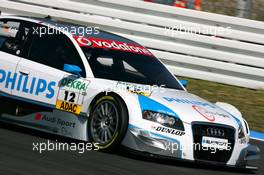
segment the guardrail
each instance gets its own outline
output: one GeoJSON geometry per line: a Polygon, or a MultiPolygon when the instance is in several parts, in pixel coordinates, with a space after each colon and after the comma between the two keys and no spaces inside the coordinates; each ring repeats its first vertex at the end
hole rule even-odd
{"type": "Polygon", "coordinates": [[[16,1],[12,0],[0,0],[0,10],[9,13],[43,17],[49,15],[56,19],[60,19],[82,24],[98,26],[105,30],[110,31],[129,38],[138,42],[149,48],[156,56],[163,60],[169,69],[175,74],[180,76],[184,76],[244,87],[255,89],[264,89],[264,23],[255,21],[191,10],[178,8],[135,0],[51,0],[22,0],[16,1]]]}

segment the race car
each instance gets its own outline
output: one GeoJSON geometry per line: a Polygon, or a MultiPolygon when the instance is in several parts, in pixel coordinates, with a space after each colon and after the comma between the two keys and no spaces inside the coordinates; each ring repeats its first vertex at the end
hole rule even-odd
{"type": "Polygon", "coordinates": [[[97,27],[83,26],[54,20],[50,18],[38,18],[14,16],[1,16],[0,22],[0,121],[54,134],[97,144],[100,149],[106,151],[114,151],[121,145],[137,152],[166,157],[175,159],[234,167],[247,167],[247,161],[258,158],[259,152],[258,147],[249,144],[249,127],[239,111],[233,106],[224,102],[211,103],[186,91],[187,82],[178,80],[148,49],[135,42],[123,37],[104,31],[97,27]]]}

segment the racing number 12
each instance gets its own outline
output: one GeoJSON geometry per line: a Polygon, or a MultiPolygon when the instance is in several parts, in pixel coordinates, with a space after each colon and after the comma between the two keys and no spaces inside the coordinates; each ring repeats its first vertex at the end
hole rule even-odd
{"type": "Polygon", "coordinates": [[[69,91],[65,91],[65,95],[64,100],[67,101],[74,103],[75,101],[76,94],[73,92],[69,93],[69,91]],[[69,101],[68,99],[69,96],[69,101]]]}

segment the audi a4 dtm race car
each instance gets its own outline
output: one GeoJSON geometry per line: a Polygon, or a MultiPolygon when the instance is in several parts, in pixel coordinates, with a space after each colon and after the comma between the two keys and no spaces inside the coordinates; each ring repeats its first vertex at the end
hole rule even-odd
{"type": "Polygon", "coordinates": [[[13,16],[1,16],[0,21],[0,120],[6,122],[75,139],[96,143],[101,150],[112,151],[121,145],[139,152],[161,156],[165,156],[176,159],[210,163],[234,167],[246,167],[248,160],[257,158],[259,151],[257,147],[249,144],[249,130],[248,125],[238,110],[229,104],[219,102],[211,103],[195,95],[188,93],[183,82],[179,81],[149,50],[135,42],[120,36],[103,31],[92,27],[88,35],[78,31],[81,26],[48,19],[32,18],[13,16]]]}

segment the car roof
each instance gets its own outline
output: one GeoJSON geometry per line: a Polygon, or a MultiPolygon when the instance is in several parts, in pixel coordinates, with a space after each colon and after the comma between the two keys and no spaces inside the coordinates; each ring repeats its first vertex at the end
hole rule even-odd
{"type": "Polygon", "coordinates": [[[67,28],[69,32],[70,31],[78,31],[73,35],[77,36],[81,36],[89,38],[98,38],[108,40],[112,40],[120,42],[122,42],[130,44],[141,45],[131,40],[121,36],[99,29],[100,32],[97,34],[96,35],[93,31],[91,34],[87,34],[83,35],[83,32],[79,32],[82,30],[74,30],[76,29],[80,29],[80,27],[85,28],[90,27],[94,28],[96,26],[88,26],[80,25],[76,24],[53,19],[49,17],[43,18],[34,17],[16,16],[9,15],[7,16],[1,16],[0,18],[5,18],[22,20],[32,22],[37,24],[50,25],[50,26],[63,29],[67,28]]]}

